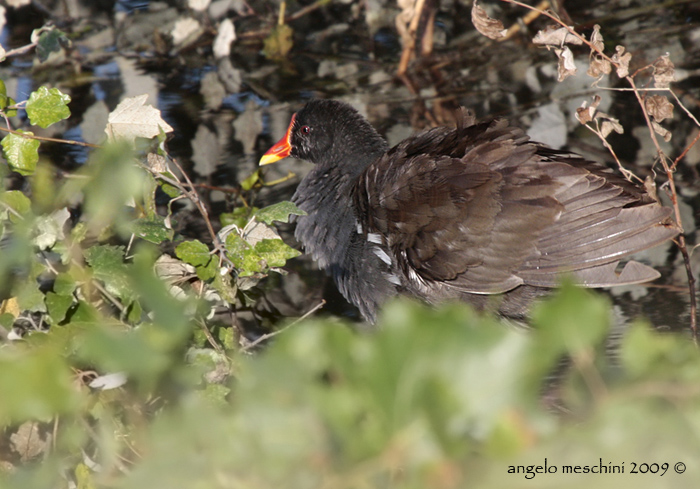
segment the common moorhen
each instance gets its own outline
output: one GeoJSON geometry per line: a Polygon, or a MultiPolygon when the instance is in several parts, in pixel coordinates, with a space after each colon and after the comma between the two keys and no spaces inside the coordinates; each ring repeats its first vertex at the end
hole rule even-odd
{"type": "Polygon", "coordinates": [[[662,207],[650,194],[605,167],[568,152],[555,150],[530,140],[524,132],[502,120],[478,123],[464,110],[458,115],[457,128],[438,127],[415,134],[391,149],[365,118],[344,102],[314,99],[293,116],[286,134],[260,160],[262,166],[292,155],[316,164],[299,185],[292,200],[308,214],[298,218],[295,235],[320,266],[331,274],[342,294],[358,308],[366,320],[374,323],[381,303],[398,294],[406,294],[433,303],[459,299],[482,309],[492,309],[507,317],[524,318],[532,299],[555,287],[567,273],[585,287],[600,287],[647,282],[660,276],[656,270],[633,260],[621,267],[619,259],[669,240],[680,233],[669,208],[662,207]]]}

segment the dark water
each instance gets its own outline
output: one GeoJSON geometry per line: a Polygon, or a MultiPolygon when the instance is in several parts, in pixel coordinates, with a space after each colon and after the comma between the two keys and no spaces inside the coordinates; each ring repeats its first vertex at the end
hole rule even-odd
{"type": "MultiPolygon", "coordinates": [[[[108,1],[77,3],[75,10],[68,13],[62,1],[9,10],[0,41],[6,50],[28,44],[31,31],[50,20],[70,35],[74,46],[61,57],[42,66],[33,66],[33,54],[10,58],[0,65],[0,74],[12,96],[21,101],[40,85],[56,86],[72,96],[72,116],[63,126],[45,131],[48,136],[87,140],[86,125],[92,124],[91,109],[102,103],[111,111],[122,98],[146,92],[175,130],[168,143],[169,152],[200,182],[216,187],[235,187],[255,170],[260,155],[282,134],[293,112],[311,97],[337,97],[352,103],[393,143],[433,122],[449,123],[450,111],[462,104],[480,116],[506,117],[530,129],[534,138],[559,143],[590,158],[612,161],[602,144],[574,120],[571,113],[594,93],[603,95],[602,107],[625,127],[625,134],[609,138],[624,165],[642,177],[649,175],[655,154],[636,101],[630,93],[594,89],[585,74],[588,51],[574,49],[583,76],[557,83],[555,54],[532,44],[529,39],[547,22],[536,20],[530,28],[501,43],[492,42],[475,32],[470,21],[469,5],[445,1],[435,17],[435,41],[432,54],[412,62],[403,78],[395,76],[403,45],[395,29],[396,2],[336,2],[295,17],[307,3],[288,5],[294,45],[290,52],[275,61],[264,54],[264,41],[277,19],[277,2],[215,2],[207,11],[193,12],[184,2],[108,1]],[[215,59],[211,48],[222,20],[232,19],[238,36],[228,57],[215,59]],[[195,135],[204,128],[217,136],[216,168],[197,163],[195,135]],[[178,19],[196,19],[202,30],[190,44],[174,45],[171,34],[178,19]]],[[[613,53],[616,45],[622,43],[633,56],[633,67],[642,67],[668,51],[678,71],[674,90],[690,113],[700,118],[700,7],[697,2],[679,2],[661,9],[654,0],[577,2],[566,13],[587,36],[598,23],[606,40],[606,52],[613,53]]],[[[689,318],[687,281],[680,252],[671,244],[640,257],[663,272],[663,277],[649,287],[633,286],[612,293],[619,312],[627,317],[646,316],[659,328],[677,330],[687,329],[689,318]]],[[[260,293],[264,296],[253,322],[266,323],[301,314],[324,297],[329,300],[325,313],[353,316],[353,311],[306,258],[290,262],[288,277],[270,277],[260,293]]],[[[697,243],[698,171],[700,147],[695,147],[681,163],[675,175],[689,248],[697,243]]],[[[672,159],[679,155],[700,128],[692,118],[677,106],[672,120],[663,123],[674,135],[664,148],[672,159]]],[[[43,148],[58,168],[69,171],[85,163],[88,153],[85,149],[54,144],[43,148]]],[[[261,207],[290,197],[299,178],[248,193],[245,200],[261,207]]],[[[292,171],[301,176],[307,167],[301,162],[287,161],[265,170],[265,180],[272,181],[292,171]]],[[[219,192],[204,192],[214,214],[241,204],[219,192]]],[[[525,11],[492,1],[494,13],[510,25],[517,22],[525,11]]],[[[621,87],[625,84],[613,75],[599,86],[621,87]]],[[[201,227],[194,223],[181,231],[196,234],[201,227]]],[[[696,276],[700,267],[694,255],[691,263],[696,276]]],[[[283,235],[291,241],[288,227],[282,227],[283,235]]]]}

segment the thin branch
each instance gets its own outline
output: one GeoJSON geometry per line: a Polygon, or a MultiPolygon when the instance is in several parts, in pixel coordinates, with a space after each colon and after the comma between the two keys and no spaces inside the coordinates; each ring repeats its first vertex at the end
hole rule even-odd
{"type": "MultiPolygon", "coordinates": [[[[635,90],[634,94],[637,99],[647,124],[648,129],[652,140],[656,148],[659,159],[666,174],[670,190],[670,195],[674,211],[676,222],[680,229],[680,233],[676,239],[676,243],[681,251],[686,269],[687,276],[690,295],[690,327],[695,344],[698,345],[697,312],[697,302],[695,286],[695,281],[685,239],[682,223],[677,191],[673,175],[675,167],[671,168],[668,163],[668,159],[661,148],[656,134],[654,130],[643,98],[639,92],[635,90]]],[[[636,84],[629,75],[626,79],[632,88],[636,88],[636,84]]]]}
{"type": "Polygon", "coordinates": [[[4,127],[0,127],[0,131],[10,133],[22,137],[26,139],[33,139],[41,141],[51,142],[88,147],[93,148],[101,148],[102,146],[95,144],[80,141],[68,140],[58,138],[54,138],[34,135],[21,132],[4,127]]]}
{"type": "Polygon", "coordinates": [[[179,163],[173,158],[171,160],[186,180],[186,184],[178,180],[168,177],[144,164],[141,164],[146,170],[152,173],[155,177],[180,189],[183,193],[196,207],[203,218],[214,245],[214,253],[218,254],[220,261],[219,266],[224,262],[235,268],[230,260],[226,255],[226,250],[221,242],[210,221],[208,212],[198,193],[195,189],[196,187],[179,163]]]}
{"type": "MultiPolygon", "coordinates": [[[[612,147],[606,139],[601,132],[599,128],[594,128],[587,124],[582,125],[592,132],[600,139],[602,143],[612,156],[617,164],[619,169],[623,174],[627,180],[632,181],[633,178],[637,179],[641,184],[645,181],[632,172],[624,167],[612,147]]],[[[595,119],[596,124],[597,126],[599,120],[595,119]]]]}
{"type": "Polygon", "coordinates": [[[222,355],[225,355],[223,348],[219,345],[209,330],[204,320],[198,319],[197,321],[206,338],[208,342],[216,351],[222,355]]]}
{"type": "Polygon", "coordinates": [[[262,335],[252,342],[242,347],[241,350],[244,352],[248,351],[263,342],[287,330],[293,326],[304,320],[313,314],[325,305],[326,301],[322,299],[319,303],[306,313],[296,320],[288,325],[278,330],[262,335]]]}
{"type": "Polygon", "coordinates": [[[674,161],[671,167],[671,168],[674,172],[676,168],[678,163],[686,156],[689,151],[700,139],[700,131],[698,131],[698,132],[693,140],[674,161]]]}
{"type": "Polygon", "coordinates": [[[107,299],[116,307],[118,308],[121,314],[124,314],[126,310],[125,306],[116,298],[107,291],[106,288],[101,285],[97,280],[93,280],[92,285],[107,299]]]}
{"type": "Polygon", "coordinates": [[[24,46],[10,50],[5,52],[5,57],[7,58],[24,54],[34,48],[38,45],[38,40],[37,42],[33,42],[24,46]]]}

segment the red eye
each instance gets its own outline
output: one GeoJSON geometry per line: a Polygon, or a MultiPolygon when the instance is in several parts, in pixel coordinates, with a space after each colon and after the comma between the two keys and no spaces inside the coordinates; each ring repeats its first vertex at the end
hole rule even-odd
{"type": "Polygon", "coordinates": [[[310,127],[305,125],[300,128],[301,132],[305,134],[309,134],[311,132],[311,128],[310,127]]]}

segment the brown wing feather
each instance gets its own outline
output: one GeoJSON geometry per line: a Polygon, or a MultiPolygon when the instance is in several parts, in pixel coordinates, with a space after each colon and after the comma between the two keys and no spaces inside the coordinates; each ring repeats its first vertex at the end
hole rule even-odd
{"type": "Polygon", "coordinates": [[[438,128],[415,136],[397,146],[365,170],[355,187],[354,201],[365,233],[378,233],[405,277],[417,277],[426,283],[437,281],[462,292],[485,294],[505,292],[523,284],[551,287],[557,285],[563,274],[573,272],[584,285],[598,286],[649,280],[656,277],[656,271],[637,263],[616,273],[617,262],[620,258],[663,242],[679,232],[669,217],[671,211],[657,204],[642,190],[597,164],[529,142],[525,133],[501,121],[472,125],[465,117],[456,129],[438,128]]]}

